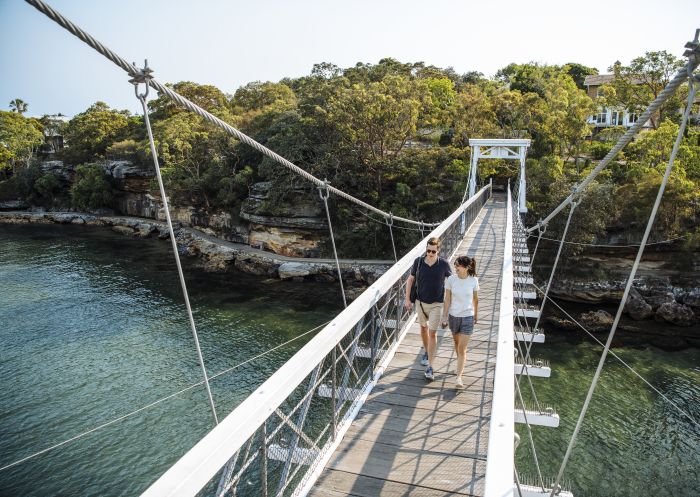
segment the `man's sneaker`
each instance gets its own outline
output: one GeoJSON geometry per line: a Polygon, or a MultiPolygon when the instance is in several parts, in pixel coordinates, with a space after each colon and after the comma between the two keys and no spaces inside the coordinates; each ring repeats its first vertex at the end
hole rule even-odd
{"type": "Polygon", "coordinates": [[[463,390],[464,388],[464,386],[463,381],[461,377],[457,377],[455,383],[455,389],[459,390],[463,390]]]}
{"type": "Polygon", "coordinates": [[[426,379],[431,381],[434,380],[434,375],[433,368],[430,366],[429,365],[424,374],[426,379]]]}
{"type": "Polygon", "coordinates": [[[421,361],[421,365],[424,366],[428,366],[429,362],[428,355],[427,351],[422,354],[421,361]]]}

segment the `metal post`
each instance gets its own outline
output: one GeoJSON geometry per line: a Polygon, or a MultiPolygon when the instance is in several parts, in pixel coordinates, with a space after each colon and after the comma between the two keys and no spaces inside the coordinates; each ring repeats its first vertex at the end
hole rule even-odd
{"type": "Polygon", "coordinates": [[[524,147],[520,147],[520,165],[521,163],[520,172],[519,195],[518,194],[519,202],[519,212],[523,214],[527,213],[526,200],[526,187],[525,164],[524,147]]]}
{"type": "Polygon", "coordinates": [[[475,195],[476,187],[476,172],[478,157],[480,150],[480,146],[472,146],[471,169],[471,174],[469,180],[469,198],[471,198],[475,195]]]}
{"type": "Polygon", "coordinates": [[[266,420],[262,425],[262,443],[260,448],[261,454],[261,489],[263,497],[268,497],[267,478],[267,453],[266,449],[267,443],[267,439],[266,420]]]}
{"type": "Polygon", "coordinates": [[[332,356],[332,422],[333,430],[332,435],[332,439],[335,440],[337,433],[337,349],[338,345],[334,346],[332,356]]]}

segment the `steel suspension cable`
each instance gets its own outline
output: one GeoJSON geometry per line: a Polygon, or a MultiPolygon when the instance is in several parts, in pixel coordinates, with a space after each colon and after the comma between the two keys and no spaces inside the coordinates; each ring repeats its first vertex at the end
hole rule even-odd
{"type": "Polygon", "coordinates": [[[347,309],[347,301],[344,289],[341,270],[337,253],[332,224],[328,206],[329,190],[329,184],[324,180],[324,186],[319,188],[319,197],[323,200],[328,223],[329,231],[331,239],[337,270],[340,287],[344,305],[347,309]]]}
{"type": "Polygon", "coordinates": [[[533,253],[530,259],[530,267],[532,268],[534,264],[535,256],[536,256],[539,245],[540,242],[543,237],[542,236],[546,231],[546,224],[539,229],[538,230],[538,236],[535,247],[533,251],[533,253]]]}
{"type": "Polygon", "coordinates": [[[557,206],[547,217],[528,229],[528,232],[532,232],[542,224],[546,224],[560,212],[567,205],[573,201],[576,194],[585,190],[593,180],[634,137],[651,117],[675,92],[681,84],[687,80],[689,75],[700,65],[700,45],[699,40],[700,30],[696,30],[694,41],[689,42],[685,45],[688,50],[684,53],[689,59],[687,65],[680,69],[674,77],[640,116],[637,121],[617,142],[609,152],[579,185],[578,189],[557,206]]]}
{"type": "Polygon", "coordinates": [[[396,247],[393,235],[393,216],[390,212],[390,216],[388,220],[386,220],[386,223],[389,228],[389,232],[390,234],[393,252],[395,260],[395,262],[398,261],[396,247]]]}
{"type": "MultiPolygon", "coordinates": [[[[537,318],[534,326],[534,330],[537,330],[540,322],[547,296],[549,292],[560,257],[563,247],[563,242],[565,239],[570,225],[573,214],[578,202],[575,201],[570,203],[570,210],[561,240],[555,259],[545,291],[545,295],[542,301],[542,304],[540,308],[540,312],[537,318]]],[[[534,342],[534,333],[533,333],[529,342],[526,346],[526,353],[528,358],[529,358],[532,345],[534,342]]]]}
{"type": "MultiPolygon", "coordinates": [[[[177,268],[181,288],[186,307],[187,313],[192,334],[194,339],[198,360],[202,371],[208,399],[210,404],[214,421],[214,425],[218,425],[218,418],[215,405],[209,383],[206,369],[200,345],[189,298],[186,284],[180,260],[179,253],[171,218],[168,202],[162,178],[156,149],[152,132],[147,105],[148,88],[147,84],[145,92],[140,94],[138,91],[138,83],[134,82],[134,88],[137,98],[141,102],[154,166],[168,226],[172,248],[177,268]]],[[[147,70],[147,63],[144,69],[147,70]]]]}
{"type": "MultiPolygon", "coordinates": [[[[685,131],[686,126],[694,101],[697,88],[692,71],[689,67],[686,77],[689,81],[689,87],[688,100],[674,145],[666,169],[647,223],[645,231],[631,271],[619,306],[602,354],[582,408],[573,433],[556,479],[555,486],[559,484],[571,453],[594,391],[596,387],[621,316],[643,254],[646,242],[650,234],[664,191],[672,170],[677,153],[685,131]]],[[[554,497],[554,489],[549,496],[554,497]]],[[[696,32],[696,42],[698,37],[696,32]]]]}
{"type": "MultiPolygon", "coordinates": [[[[256,141],[224,121],[208,112],[168,87],[149,76],[146,83],[160,93],[166,95],[182,106],[235,137],[240,141],[252,147],[257,151],[313,183],[318,187],[324,187],[324,182],[256,141]]],[[[24,0],[85,43],[126,71],[133,78],[142,76],[141,72],[135,65],[130,63],[99,42],[86,32],[41,0],[24,0]]],[[[336,188],[328,186],[329,191],[347,200],[387,218],[389,214],[336,188]]],[[[425,223],[397,216],[393,220],[416,225],[425,223]]],[[[440,223],[427,223],[428,227],[436,227],[440,223]]]]}

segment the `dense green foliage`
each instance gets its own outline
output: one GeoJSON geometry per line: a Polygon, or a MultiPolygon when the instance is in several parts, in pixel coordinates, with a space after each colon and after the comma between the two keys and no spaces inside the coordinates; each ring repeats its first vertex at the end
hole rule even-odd
{"type": "Polygon", "coordinates": [[[70,195],[72,206],[78,210],[88,211],[110,206],[112,198],[112,188],[108,177],[103,168],[95,164],[85,164],[77,167],[75,173],[75,178],[70,189],[70,195]]]}
{"type": "MultiPolygon", "coordinates": [[[[511,63],[490,80],[475,72],[459,75],[453,70],[383,58],[377,65],[360,63],[346,70],[329,63],[317,64],[308,76],[276,82],[251,82],[229,96],[213,86],[181,81],[171,88],[304,169],[371,204],[398,215],[434,222],[451,212],[463,197],[470,160],[469,138],[532,138],[528,162],[528,198],[532,221],[544,215],[566,195],[610,149],[623,130],[612,128],[591,138],[593,129],[585,120],[596,111],[596,104],[585,94],[583,79],[597,70],[575,63],[558,66],[511,63]]],[[[317,189],[275,162],[161,96],[149,102],[153,131],[166,185],[175,204],[192,205],[205,210],[224,210],[237,214],[253,182],[269,181],[272,185],[264,210],[274,215],[303,187],[316,200],[317,189]]],[[[624,151],[591,188],[597,192],[582,199],[571,234],[576,241],[589,242],[606,230],[642,226],[678,128],[677,108],[683,103],[676,99],[654,117],[655,130],[644,134],[624,151]]],[[[141,118],[98,102],[71,120],[63,131],[67,143],[61,158],[76,166],[103,158],[149,163],[151,153],[141,118]]],[[[654,236],[659,238],[693,234],[697,229],[700,177],[700,129],[692,125],[686,133],[654,236]]],[[[680,63],[664,52],[650,52],[626,66],[614,65],[616,80],[605,89],[603,105],[623,105],[635,111],[649,103],[680,63]]],[[[354,205],[333,198],[334,225],[338,230],[341,255],[391,254],[386,224],[372,221],[354,205]]],[[[27,166],[41,126],[16,113],[2,113],[14,116],[3,121],[0,131],[18,138],[17,145],[0,148],[0,165],[6,168],[18,161],[27,166]]],[[[78,167],[70,198],[75,208],[94,208],[110,204],[111,189],[99,167],[78,167]]],[[[518,168],[515,162],[481,161],[479,181],[515,179],[518,168]]],[[[55,184],[37,176],[30,188],[35,197],[55,202],[55,184]]],[[[394,230],[402,248],[416,243],[416,231],[394,230]]],[[[556,235],[558,220],[549,229],[556,235]]]]}

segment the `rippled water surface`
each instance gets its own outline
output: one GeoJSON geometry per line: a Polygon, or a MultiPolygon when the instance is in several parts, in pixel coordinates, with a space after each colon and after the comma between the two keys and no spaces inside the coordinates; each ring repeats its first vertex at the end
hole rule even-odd
{"type": "MultiPolygon", "coordinates": [[[[71,226],[0,226],[0,385],[0,468],[201,381],[201,374],[169,244],[159,240],[141,240],[124,237],[106,230],[71,226]]],[[[198,387],[0,473],[0,496],[138,495],[212,428],[212,418],[204,387],[198,387]]],[[[209,375],[225,370],[330,320],[342,306],[337,286],[271,281],[239,273],[223,275],[207,274],[190,267],[191,261],[185,261],[186,276],[202,349],[209,375]]],[[[210,381],[220,419],[266,379],[315,333],[311,333],[272,353],[210,381]]]]}
{"type": "MultiPolygon", "coordinates": [[[[563,478],[576,497],[700,496],[700,427],[681,413],[609,354],[563,478]]],[[[554,405],[561,418],[560,428],[533,427],[533,436],[544,479],[556,476],[602,352],[602,346],[578,340],[565,339],[549,334],[544,345],[534,345],[534,355],[550,359],[553,377],[546,379],[532,379],[539,402],[554,405]]],[[[651,347],[619,347],[612,350],[647,381],[695,420],[700,422],[700,350],[696,349],[674,352],[667,352],[651,347]]],[[[527,432],[523,425],[517,425],[521,440],[517,453],[516,464],[520,472],[533,477],[536,473],[527,432]]],[[[521,381],[525,397],[532,400],[527,381],[521,381]]]]}
{"type": "MultiPolygon", "coordinates": [[[[168,242],[125,238],[109,231],[72,226],[0,226],[0,468],[201,381],[201,376],[168,242]]],[[[578,497],[697,496],[700,480],[700,430],[610,356],[564,477],[578,497]]],[[[0,496],[110,496],[139,494],[203,436],[213,426],[204,388],[198,387],[0,473],[0,496]]],[[[225,370],[329,320],[342,307],[336,286],[270,281],[242,274],[212,275],[194,269],[185,261],[186,275],[209,375],[225,370]]],[[[537,345],[536,354],[551,360],[553,378],[534,380],[540,401],[556,406],[562,420],[560,429],[532,428],[544,476],[555,476],[602,349],[581,339],[565,340],[549,333],[545,345],[537,345]]],[[[659,349],[622,347],[614,351],[695,419],[700,419],[700,351],[665,352],[659,349]]],[[[211,386],[220,413],[227,413],[310,339],[312,333],[273,353],[213,380],[211,386]]],[[[520,425],[521,443],[516,455],[520,474],[536,475],[525,429],[520,425]]]]}

